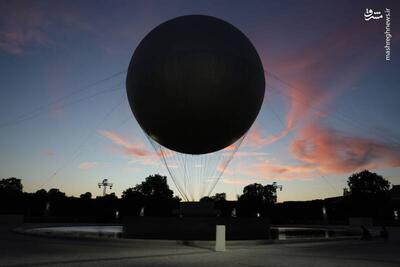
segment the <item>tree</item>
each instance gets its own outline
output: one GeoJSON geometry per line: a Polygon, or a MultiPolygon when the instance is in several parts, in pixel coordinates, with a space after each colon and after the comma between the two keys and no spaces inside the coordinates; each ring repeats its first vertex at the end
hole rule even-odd
{"type": "Polygon", "coordinates": [[[23,187],[22,182],[21,184],[21,179],[15,178],[16,177],[13,177],[9,178],[0,180],[0,190],[4,192],[22,193],[23,187]]]}
{"type": "Polygon", "coordinates": [[[115,220],[116,218],[116,212],[119,211],[120,202],[118,198],[113,191],[112,193],[104,195],[105,196],[97,196],[94,202],[95,203],[96,213],[101,219],[103,221],[107,222],[111,222],[115,220]]]}
{"type": "Polygon", "coordinates": [[[200,202],[212,202],[215,200],[213,198],[208,196],[206,196],[202,197],[199,201],[200,202]]]}
{"type": "Polygon", "coordinates": [[[215,202],[226,201],[226,193],[216,193],[215,195],[210,197],[211,196],[205,196],[200,199],[199,202],[215,202]]]}
{"type": "Polygon", "coordinates": [[[269,184],[264,186],[263,191],[263,201],[268,204],[275,204],[277,201],[277,187],[276,183],[272,183],[274,184],[269,184]]]}
{"type": "Polygon", "coordinates": [[[268,204],[272,204],[276,203],[277,199],[276,192],[277,187],[276,184],[266,185],[264,186],[260,184],[256,183],[248,185],[243,189],[243,195],[240,197],[244,197],[258,199],[262,202],[268,204]]]}
{"type": "Polygon", "coordinates": [[[226,193],[216,193],[214,197],[211,197],[217,202],[222,201],[226,201],[226,193]]]}
{"type": "Polygon", "coordinates": [[[42,199],[45,199],[47,196],[47,191],[44,189],[40,189],[41,190],[37,190],[35,193],[36,196],[42,199]]]}
{"type": "Polygon", "coordinates": [[[151,175],[145,178],[145,181],[140,184],[136,185],[134,188],[135,191],[139,192],[145,196],[145,197],[172,198],[173,194],[173,191],[169,189],[169,187],[167,183],[167,178],[166,176],[162,176],[158,174],[154,174],[156,175],[151,175]]]}
{"type": "Polygon", "coordinates": [[[113,200],[117,200],[118,198],[114,192],[107,194],[106,195],[101,197],[101,198],[113,201],[113,200]]]}
{"type": "Polygon", "coordinates": [[[13,177],[9,178],[0,180],[0,213],[22,213],[24,209],[23,193],[22,192],[23,186],[20,179],[13,177]]]}
{"type": "Polygon", "coordinates": [[[145,215],[170,215],[173,208],[177,208],[180,199],[176,197],[173,197],[173,191],[169,187],[167,181],[167,177],[156,174],[146,177],[142,183],[136,185],[135,187],[126,189],[122,195],[122,205],[121,209],[123,214],[138,215],[142,207],[145,207],[145,215]]]}
{"type": "Polygon", "coordinates": [[[66,197],[66,194],[65,193],[60,191],[60,190],[56,188],[53,188],[48,191],[47,195],[50,200],[53,200],[62,199],[66,197]]]}
{"type": "Polygon", "coordinates": [[[123,216],[130,215],[137,216],[139,215],[142,208],[145,204],[145,197],[142,193],[135,190],[135,188],[129,188],[125,190],[124,190],[121,197],[121,207],[120,212],[122,217],[123,216]]]}
{"type": "Polygon", "coordinates": [[[277,186],[274,182],[272,185],[267,185],[263,186],[262,184],[254,183],[255,184],[250,184],[244,187],[242,195],[238,198],[239,209],[239,213],[244,216],[254,216],[257,214],[265,214],[270,206],[276,203],[277,198],[276,193],[277,186]]]}
{"type": "Polygon", "coordinates": [[[91,199],[92,197],[92,196],[91,192],[87,192],[85,193],[80,195],[80,198],[83,199],[91,199]]]}
{"type": "Polygon", "coordinates": [[[390,198],[389,196],[390,182],[385,179],[380,175],[371,172],[367,170],[365,170],[358,173],[355,173],[348,178],[349,194],[347,197],[347,204],[350,216],[361,217],[368,216],[377,219],[390,218],[392,215],[392,210],[390,207],[390,198]]]}
{"type": "Polygon", "coordinates": [[[380,175],[371,172],[367,170],[363,171],[358,173],[355,173],[349,177],[347,183],[350,190],[350,194],[355,195],[361,194],[368,195],[377,195],[389,192],[390,186],[390,182],[385,179],[380,175]]]}
{"type": "Polygon", "coordinates": [[[124,199],[136,198],[137,196],[144,197],[142,193],[137,191],[137,190],[134,189],[136,188],[129,188],[125,190],[122,193],[122,194],[121,198],[124,199]]]}

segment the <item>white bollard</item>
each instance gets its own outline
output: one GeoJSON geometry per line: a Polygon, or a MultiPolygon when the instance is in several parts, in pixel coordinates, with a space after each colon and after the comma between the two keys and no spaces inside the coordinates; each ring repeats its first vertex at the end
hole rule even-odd
{"type": "Polygon", "coordinates": [[[225,225],[216,225],[216,236],[215,251],[217,252],[221,252],[226,251],[225,238],[225,225]]]}

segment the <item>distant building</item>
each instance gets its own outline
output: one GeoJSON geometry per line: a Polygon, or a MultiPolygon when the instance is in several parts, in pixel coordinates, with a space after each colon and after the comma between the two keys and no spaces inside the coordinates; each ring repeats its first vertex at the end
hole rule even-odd
{"type": "Polygon", "coordinates": [[[390,190],[390,194],[392,202],[393,208],[393,217],[395,221],[399,221],[400,219],[400,185],[393,185],[392,189],[390,190]]]}
{"type": "Polygon", "coordinates": [[[392,189],[390,191],[390,195],[392,200],[396,202],[399,201],[400,201],[400,185],[393,185],[392,189]]]}

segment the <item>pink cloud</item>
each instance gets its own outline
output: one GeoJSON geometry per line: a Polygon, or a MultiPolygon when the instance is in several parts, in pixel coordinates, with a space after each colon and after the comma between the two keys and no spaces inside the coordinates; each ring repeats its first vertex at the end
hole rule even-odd
{"type": "Polygon", "coordinates": [[[273,162],[266,160],[252,163],[247,165],[243,165],[239,166],[235,172],[245,174],[243,175],[254,177],[258,179],[273,180],[286,180],[299,179],[306,180],[312,178],[315,174],[315,167],[308,165],[303,164],[299,165],[282,164],[275,161],[273,162]]]}
{"type": "Polygon", "coordinates": [[[237,149],[237,146],[235,142],[234,144],[232,144],[228,146],[225,148],[224,147],[224,151],[233,151],[237,149]]]}
{"type": "Polygon", "coordinates": [[[0,50],[13,54],[22,54],[31,47],[40,46],[49,46],[54,45],[63,46],[63,42],[57,42],[55,39],[60,31],[64,31],[64,34],[70,34],[69,29],[74,29],[83,32],[94,32],[86,17],[77,8],[59,3],[56,5],[45,5],[38,1],[1,1],[0,4],[1,15],[0,20],[0,50]]]}
{"type": "Polygon", "coordinates": [[[262,136],[262,134],[260,130],[260,127],[252,127],[246,137],[245,144],[246,145],[258,147],[256,146],[262,146],[270,143],[271,142],[270,138],[262,136]]]}
{"type": "Polygon", "coordinates": [[[78,167],[79,167],[79,169],[87,170],[89,169],[93,169],[97,167],[98,165],[98,163],[94,162],[84,162],[80,163],[78,167]]]}
{"type": "Polygon", "coordinates": [[[50,149],[45,149],[41,151],[42,154],[48,156],[48,157],[52,157],[56,155],[54,154],[56,154],[54,150],[50,149]]]}
{"type": "Polygon", "coordinates": [[[225,174],[226,175],[231,175],[235,174],[235,171],[227,166],[224,168],[224,165],[220,163],[220,165],[219,163],[217,167],[216,167],[218,172],[221,173],[225,174]]]}
{"type": "Polygon", "coordinates": [[[400,149],[371,139],[358,137],[349,136],[330,128],[323,127],[320,123],[316,122],[302,128],[291,144],[290,149],[292,156],[300,163],[294,164],[284,164],[276,160],[265,160],[267,155],[257,156],[256,152],[245,153],[242,155],[254,155],[254,161],[246,164],[240,164],[235,167],[230,167],[225,170],[225,174],[230,175],[239,175],[245,177],[255,177],[259,179],[274,180],[286,180],[295,179],[308,180],[319,175],[320,173],[333,174],[347,174],[362,169],[372,169],[392,167],[400,167],[400,149]]]}
{"type": "Polygon", "coordinates": [[[0,51],[18,55],[28,52],[35,47],[48,47],[50,46],[65,47],[69,46],[66,40],[73,40],[77,38],[82,38],[82,34],[86,35],[96,43],[104,52],[112,54],[120,54],[127,49],[130,48],[130,44],[134,43],[140,40],[138,36],[144,36],[151,26],[158,22],[158,18],[154,17],[154,7],[151,5],[140,4],[141,10],[134,16],[124,7],[114,6],[114,12],[127,19],[126,23],[120,23],[116,28],[113,16],[109,16],[109,10],[106,9],[100,12],[92,12],[83,5],[72,5],[66,1],[59,1],[55,4],[39,1],[19,0],[17,1],[0,1],[0,51]]]}
{"type": "Polygon", "coordinates": [[[222,181],[221,182],[225,184],[235,185],[239,185],[243,186],[257,182],[257,180],[253,179],[234,178],[224,178],[220,180],[222,181]]]}
{"type": "Polygon", "coordinates": [[[264,157],[269,155],[268,153],[264,152],[248,151],[240,151],[235,153],[234,157],[264,157]]]}
{"type": "Polygon", "coordinates": [[[376,60],[378,55],[381,51],[369,42],[372,33],[379,31],[379,27],[372,25],[365,25],[359,21],[354,21],[353,24],[338,27],[337,30],[319,39],[314,41],[304,48],[289,54],[285,57],[280,59],[274,65],[275,70],[282,78],[276,76],[272,73],[267,73],[267,88],[275,91],[285,96],[289,99],[289,110],[286,116],[284,129],[277,134],[268,137],[256,136],[252,136],[261,144],[269,144],[278,140],[284,137],[291,131],[302,121],[325,116],[330,112],[329,108],[329,103],[338,95],[352,87],[372,62],[376,60]],[[279,86],[271,85],[271,81],[279,83],[279,86]],[[351,58],[351,64],[348,63],[351,58]]]}
{"type": "Polygon", "coordinates": [[[317,175],[318,171],[316,167],[311,164],[304,163],[296,164],[285,164],[275,159],[271,160],[259,157],[245,163],[241,162],[238,164],[232,166],[228,166],[225,170],[223,178],[236,177],[241,177],[240,179],[244,180],[248,180],[250,179],[255,181],[266,180],[295,180],[293,179],[307,180],[311,179],[317,175]]]}
{"type": "Polygon", "coordinates": [[[51,43],[51,41],[47,34],[46,30],[50,24],[50,20],[38,3],[30,1],[2,1],[0,4],[0,10],[2,10],[2,15],[0,18],[0,49],[9,53],[16,54],[22,54],[27,46],[43,45],[47,45],[51,43]]]}
{"type": "Polygon", "coordinates": [[[309,164],[324,173],[331,173],[342,174],[356,171],[362,169],[372,169],[390,167],[400,167],[400,149],[389,146],[371,139],[365,138],[348,136],[338,131],[316,124],[312,124],[303,129],[291,145],[291,151],[293,156],[302,163],[309,164]]]}
{"type": "Polygon", "coordinates": [[[155,166],[159,166],[161,162],[160,161],[154,154],[153,156],[143,157],[138,157],[128,162],[131,163],[137,163],[142,165],[155,166]]]}
{"type": "Polygon", "coordinates": [[[144,157],[151,156],[155,153],[144,148],[144,143],[140,142],[132,143],[129,140],[117,133],[112,131],[99,131],[99,133],[110,140],[116,145],[118,146],[119,150],[120,151],[126,155],[140,157],[144,157]]]}
{"type": "Polygon", "coordinates": [[[287,135],[290,129],[286,129],[276,134],[268,135],[264,134],[262,131],[260,126],[256,126],[256,127],[251,128],[248,134],[247,135],[243,145],[246,146],[255,148],[259,148],[263,146],[268,145],[277,141],[287,135]]]}

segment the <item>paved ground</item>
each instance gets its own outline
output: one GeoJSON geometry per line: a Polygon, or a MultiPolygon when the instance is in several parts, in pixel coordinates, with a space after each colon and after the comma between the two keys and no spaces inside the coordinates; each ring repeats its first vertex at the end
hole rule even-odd
{"type": "Polygon", "coordinates": [[[356,240],[348,241],[337,241],[313,243],[250,245],[244,243],[229,246],[226,252],[213,252],[211,245],[201,247],[197,246],[187,246],[170,242],[166,242],[123,240],[76,240],[26,236],[14,233],[0,225],[0,266],[187,266],[191,267],[202,266],[249,266],[253,267],[264,266],[364,266],[400,266],[400,240],[392,239],[385,243],[381,240],[363,241],[356,240]]]}

